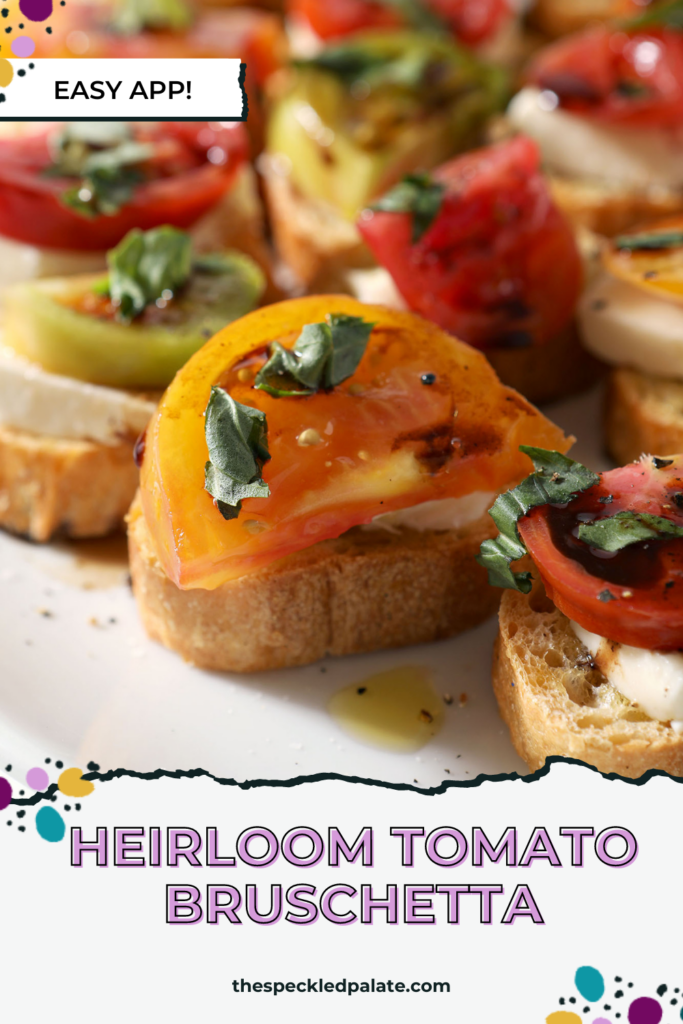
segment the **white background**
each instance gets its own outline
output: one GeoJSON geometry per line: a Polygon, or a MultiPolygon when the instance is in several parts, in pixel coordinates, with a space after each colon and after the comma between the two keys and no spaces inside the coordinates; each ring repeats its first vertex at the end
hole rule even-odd
{"type": "Polygon", "coordinates": [[[96,61],[68,58],[58,59],[10,60],[16,75],[4,91],[6,97],[1,120],[36,119],[42,120],[115,119],[120,120],[169,119],[226,120],[242,117],[243,97],[239,83],[240,59],[216,58],[167,58],[152,59],[130,58],[100,59],[96,61]],[[168,83],[172,81],[191,82],[190,98],[184,93],[170,100],[168,85],[165,93],[147,101],[140,95],[130,98],[136,83],[142,82],[149,97],[153,80],[168,83]],[[90,82],[104,83],[105,97],[101,99],[56,99],[55,84],[68,80],[71,88],[65,92],[70,96],[77,82],[82,81],[90,95],[90,82]],[[122,81],[114,100],[105,84],[108,80],[113,86],[122,81]],[[17,73],[23,67],[27,74],[20,78],[17,73]]]}
{"type": "MultiPolygon", "coordinates": [[[[316,782],[290,788],[262,788],[245,791],[208,780],[115,781],[98,783],[78,814],[63,812],[68,825],[79,824],[92,839],[97,825],[219,828],[222,854],[234,853],[234,840],[245,827],[264,824],[280,836],[293,826],[310,825],[323,834],[334,824],[350,842],[365,824],[375,829],[375,867],[318,865],[305,870],[288,865],[282,858],[268,868],[95,868],[92,857],[81,870],[70,868],[68,840],[50,845],[37,836],[30,807],[20,835],[12,806],[0,815],[0,874],[2,893],[3,1018],[13,1023],[75,1020],[81,1012],[98,1021],[264,1020],[424,1019],[505,1024],[541,1024],[563,997],[576,996],[582,1021],[604,1017],[616,1024],[626,1024],[626,1005],[619,1020],[599,1008],[618,987],[612,978],[622,976],[627,994],[654,996],[657,985],[681,986],[680,923],[683,900],[679,883],[681,842],[680,783],[658,777],[641,786],[604,779],[588,768],[557,763],[548,777],[529,783],[508,780],[434,796],[341,782],[316,782]],[[440,902],[437,926],[335,926],[321,920],[310,926],[205,925],[170,927],[165,922],[165,884],[259,884],[309,882],[322,891],[328,884],[435,884],[456,882],[502,884],[508,897],[519,882],[529,884],[547,923],[540,927],[524,919],[510,926],[479,924],[476,897],[464,897],[461,925],[449,926],[440,902]],[[547,827],[565,866],[556,869],[542,862],[525,869],[499,866],[437,868],[420,852],[414,869],[401,868],[399,841],[389,836],[390,826],[455,826],[467,835],[478,824],[495,843],[507,825],[518,827],[521,850],[535,826],[547,827]],[[234,994],[232,979],[296,981],[322,977],[328,980],[450,981],[450,994],[371,995],[313,994],[234,994]],[[628,868],[611,869],[596,861],[589,844],[586,867],[571,868],[568,839],[559,838],[559,827],[585,825],[599,830],[616,824],[630,829],[639,840],[639,858],[628,868]],[[577,967],[595,965],[608,980],[608,994],[588,1015],[572,983],[577,967]]],[[[494,898],[494,920],[501,918],[507,899],[494,898]]],[[[680,1020],[677,1011],[669,1007],[662,1024],[680,1020]]]]}

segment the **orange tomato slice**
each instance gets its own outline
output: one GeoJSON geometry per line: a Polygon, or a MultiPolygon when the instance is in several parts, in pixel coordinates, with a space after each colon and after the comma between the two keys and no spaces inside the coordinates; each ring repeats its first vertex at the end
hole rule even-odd
{"type": "Polygon", "coordinates": [[[500,383],[483,355],[413,314],[364,305],[346,296],[314,296],[279,303],[259,310],[226,327],[193,356],[168,388],[148,428],[141,472],[142,505],[157,553],[168,576],[181,588],[213,588],[264,567],[286,555],[342,533],[379,515],[431,500],[506,489],[531,472],[531,462],[517,450],[521,443],[566,450],[571,442],[524,398],[500,383]],[[291,347],[305,324],[323,321],[328,312],[359,316],[376,325],[355,375],[330,391],[303,398],[275,398],[253,387],[253,377],[267,357],[267,347],[276,340],[291,347]],[[204,430],[204,416],[212,385],[224,386],[236,400],[266,413],[271,458],[262,471],[271,496],[244,500],[238,519],[224,520],[203,484],[208,453],[204,430]],[[423,383],[425,373],[435,377],[432,383],[423,383]]]}
{"type": "Polygon", "coordinates": [[[683,216],[676,215],[627,233],[613,240],[603,251],[603,264],[611,274],[665,300],[683,303],[683,216]]]}

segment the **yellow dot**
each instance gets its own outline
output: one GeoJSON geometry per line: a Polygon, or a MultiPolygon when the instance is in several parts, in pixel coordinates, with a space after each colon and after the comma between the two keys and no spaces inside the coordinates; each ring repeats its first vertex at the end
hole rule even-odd
{"type": "Polygon", "coordinates": [[[14,76],[14,72],[13,67],[9,60],[0,57],[0,87],[7,87],[11,82],[14,76]]]}
{"type": "Polygon", "coordinates": [[[70,768],[63,771],[60,775],[58,781],[58,787],[61,793],[67,796],[74,797],[85,797],[92,793],[94,789],[93,783],[82,778],[82,772],[80,768],[70,768]]]}
{"type": "Polygon", "coordinates": [[[573,1012],[565,1011],[558,1011],[549,1015],[546,1019],[546,1024],[581,1024],[581,1017],[573,1012]]]}

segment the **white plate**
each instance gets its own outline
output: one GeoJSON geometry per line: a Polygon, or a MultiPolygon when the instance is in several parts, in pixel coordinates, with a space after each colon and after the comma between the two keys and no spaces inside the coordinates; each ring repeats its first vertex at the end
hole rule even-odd
{"type": "MultiPolygon", "coordinates": [[[[104,770],[121,767],[141,771],[202,768],[219,777],[241,779],[275,779],[329,772],[430,787],[448,779],[473,779],[481,773],[526,772],[498,715],[490,684],[490,660],[496,620],[453,640],[421,647],[326,661],[301,669],[242,676],[211,673],[195,669],[147,639],[138,620],[135,603],[128,586],[121,544],[117,543],[40,547],[3,534],[0,538],[0,630],[2,657],[0,677],[0,768],[11,763],[16,776],[48,757],[85,768],[92,760],[104,770]],[[400,664],[430,667],[437,691],[455,695],[441,731],[418,752],[397,753],[363,744],[350,737],[329,714],[326,706],[333,693],[374,673],[400,664]],[[114,561],[109,566],[97,565],[105,550],[114,561]],[[462,708],[458,697],[465,692],[468,699],[462,708]]],[[[571,454],[595,469],[607,468],[599,446],[599,396],[597,392],[553,406],[548,415],[580,439],[571,454]]]]}

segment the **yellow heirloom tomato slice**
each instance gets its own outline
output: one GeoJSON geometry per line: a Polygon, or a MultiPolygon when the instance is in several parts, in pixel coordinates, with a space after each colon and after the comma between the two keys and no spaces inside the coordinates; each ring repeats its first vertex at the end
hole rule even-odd
{"type": "Polygon", "coordinates": [[[570,441],[520,395],[500,383],[483,355],[413,314],[364,305],[346,296],[313,296],[279,303],[259,310],[227,326],[190,359],[167,390],[148,428],[141,474],[142,505],[157,553],[168,576],[180,587],[212,589],[229,580],[251,573],[289,554],[340,534],[381,514],[432,500],[506,489],[531,471],[531,462],[517,450],[521,443],[566,450],[570,441]],[[236,401],[266,413],[270,456],[262,471],[271,496],[245,499],[237,519],[224,520],[203,482],[208,455],[204,415],[213,385],[224,387],[236,401]],[[269,346],[276,341],[291,348],[305,324],[318,323],[334,313],[360,317],[375,325],[356,373],[335,388],[305,397],[275,397],[254,387],[254,376],[267,360],[269,346]]]}
{"type": "Polygon", "coordinates": [[[683,216],[677,215],[638,229],[618,237],[605,248],[602,262],[611,274],[664,300],[683,303],[683,216]]]}

